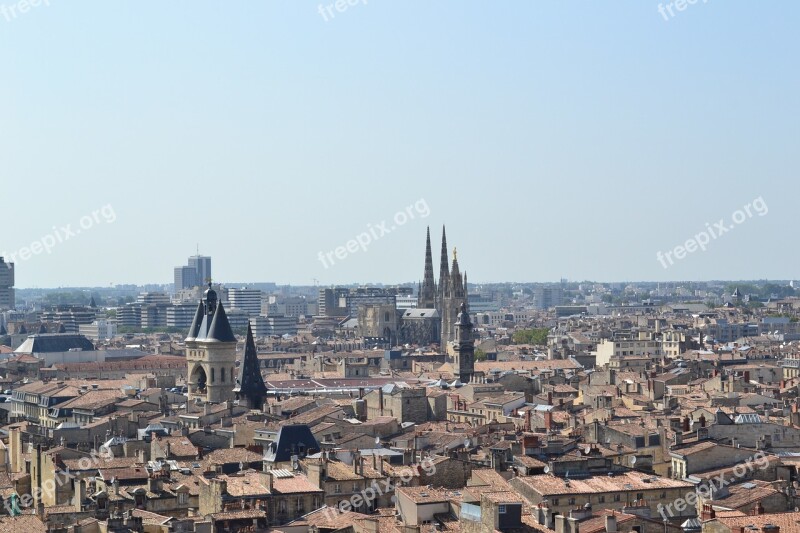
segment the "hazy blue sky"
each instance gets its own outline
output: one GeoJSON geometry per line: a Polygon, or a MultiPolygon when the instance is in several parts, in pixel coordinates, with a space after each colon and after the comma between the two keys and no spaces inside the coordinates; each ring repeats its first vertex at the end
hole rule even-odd
{"type": "Polygon", "coordinates": [[[171,282],[173,269],[196,250],[211,255],[216,281],[272,281],[296,284],[416,280],[422,276],[425,226],[431,224],[437,257],[442,222],[471,281],[586,279],[645,280],[796,277],[800,143],[800,3],[702,0],[671,17],[659,14],[656,0],[511,2],[369,0],[323,18],[317,1],[293,0],[262,2],[207,1],[127,2],[51,0],[22,14],[16,1],[0,0],[0,130],[1,252],[16,253],[33,243],[55,241],[50,251],[17,261],[17,287],[171,282]],[[760,197],[769,213],[751,218],[665,269],[655,254],[669,251],[712,224],[760,197]],[[326,268],[319,257],[385,220],[396,229],[326,268]],[[82,217],[109,205],[79,233],[65,240],[60,227],[78,228],[82,217]],[[395,213],[422,200],[413,220],[394,225],[395,213]]]}

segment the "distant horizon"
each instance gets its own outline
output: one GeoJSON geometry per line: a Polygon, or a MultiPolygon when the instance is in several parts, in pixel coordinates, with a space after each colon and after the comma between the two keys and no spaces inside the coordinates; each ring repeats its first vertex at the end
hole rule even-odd
{"type": "MultiPolygon", "coordinates": [[[[566,283],[625,284],[651,284],[672,285],[697,283],[744,284],[783,284],[787,286],[798,278],[775,279],[767,278],[759,279],[720,279],[698,280],[671,280],[667,281],[655,280],[623,280],[613,281],[591,280],[566,280],[566,283]]],[[[417,281],[392,283],[384,282],[358,282],[323,285],[283,283],[268,281],[253,281],[245,283],[237,282],[213,282],[214,285],[221,285],[226,288],[249,287],[253,285],[274,284],[278,287],[284,287],[323,288],[335,286],[383,286],[388,287],[413,285],[416,289],[417,281]]],[[[98,285],[90,286],[28,287],[13,287],[17,290],[59,290],[68,289],[79,290],[102,289],[113,289],[126,286],[133,286],[139,288],[150,285],[163,286],[171,285],[173,282],[165,283],[152,282],[143,284],[127,283],[117,284],[113,286],[102,286],[98,285]]],[[[468,286],[486,285],[518,284],[522,285],[535,284],[559,284],[562,280],[552,281],[484,281],[474,282],[470,280],[468,286]]]]}

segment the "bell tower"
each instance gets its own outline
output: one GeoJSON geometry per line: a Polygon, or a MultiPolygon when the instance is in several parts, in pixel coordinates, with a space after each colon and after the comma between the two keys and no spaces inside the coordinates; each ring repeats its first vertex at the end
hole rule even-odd
{"type": "Polygon", "coordinates": [[[473,326],[467,308],[466,303],[462,302],[460,308],[457,321],[455,356],[454,355],[455,370],[461,382],[466,384],[471,382],[474,374],[474,351],[473,326]]]}
{"type": "Polygon", "coordinates": [[[199,304],[188,335],[185,340],[186,350],[189,401],[200,399],[205,402],[221,403],[234,398],[236,348],[237,342],[222,304],[219,300],[209,281],[208,288],[199,304]]]}

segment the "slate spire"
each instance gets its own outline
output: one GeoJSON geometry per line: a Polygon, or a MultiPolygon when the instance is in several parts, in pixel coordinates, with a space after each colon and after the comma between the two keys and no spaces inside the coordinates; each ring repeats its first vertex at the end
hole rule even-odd
{"type": "Polygon", "coordinates": [[[428,226],[427,233],[424,272],[424,280],[421,288],[418,294],[418,307],[428,309],[435,307],[436,293],[436,287],[434,277],[430,232],[430,228],[428,226]]]}
{"type": "Polygon", "coordinates": [[[444,300],[449,295],[449,265],[446,232],[445,226],[443,225],[440,262],[440,270],[438,290],[439,305],[441,306],[444,300]]]}
{"type": "Polygon", "coordinates": [[[260,371],[255,343],[250,325],[248,323],[248,327],[244,354],[240,365],[235,387],[233,391],[240,402],[247,400],[247,406],[252,409],[261,409],[267,394],[267,388],[263,381],[260,371]]]}

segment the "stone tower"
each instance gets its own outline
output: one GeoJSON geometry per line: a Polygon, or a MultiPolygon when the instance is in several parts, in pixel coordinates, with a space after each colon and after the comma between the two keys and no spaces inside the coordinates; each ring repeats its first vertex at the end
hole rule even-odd
{"type": "Polygon", "coordinates": [[[468,313],[466,303],[462,302],[458,316],[456,326],[457,336],[454,354],[454,371],[458,376],[460,381],[465,384],[471,381],[474,374],[474,352],[473,325],[468,313]]]}
{"type": "Polygon", "coordinates": [[[185,342],[188,371],[188,395],[189,401],[200,399],[205,402],[221,403],[234,398],[236,348],[237,342],[223,307],[210,283],[199,305],[185,342]]]}
{"type": "Polygon", "coordinates": [[[441,332],[442,336],[441,345],[442,351],[446,353],[448,343],[456,341],[458,315],[463,305],[466,306],[467,302],[467,298],[466,275],[461,275],[457,257],[457,252],[454,248],[453,257],[452,268],[447,277],[447,283],[444,289],[441,304],[439,311],[441,316],[442,324],[441,332]]]}

